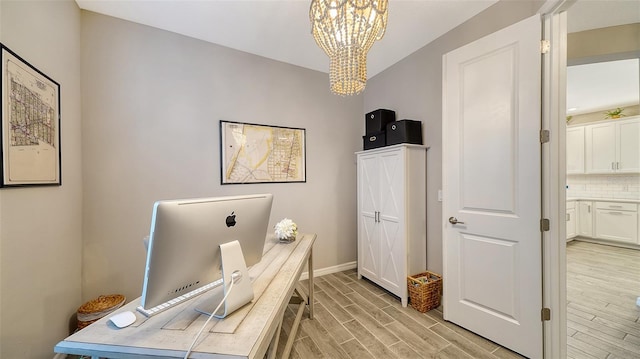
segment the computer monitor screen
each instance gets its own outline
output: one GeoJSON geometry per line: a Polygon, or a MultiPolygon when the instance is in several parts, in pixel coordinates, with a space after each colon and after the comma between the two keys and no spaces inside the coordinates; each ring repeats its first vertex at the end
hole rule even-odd
{"type": "Polygon", "coordinates": [[[149,308],[157,306],[222,278],[220,252],[219,246],[224,243],[239,240],[246,264],[250,266],[260,261],[264,248],[273,198],[271,194],[159,201],[154,204],[147,253],[147,259],[140,307],[149,308]]]}

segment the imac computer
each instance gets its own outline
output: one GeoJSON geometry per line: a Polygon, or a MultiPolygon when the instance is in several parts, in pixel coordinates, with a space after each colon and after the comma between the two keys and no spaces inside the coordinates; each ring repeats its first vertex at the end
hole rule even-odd
{"type": "Polygon", "coordinates": [[[138,311],[147,316],[151,316],[215,287],[224,285],[225,294],[232,280],[234,286],[231,294],[226,300],[221,312],[215,313],[217,317],[224,317],[253,299],[253,291],[246,267],[254,264],[260,261],[263,253],[273,198],[271,194],[159,201],[154,204],[150,231],[141,301],[138,311]]]}

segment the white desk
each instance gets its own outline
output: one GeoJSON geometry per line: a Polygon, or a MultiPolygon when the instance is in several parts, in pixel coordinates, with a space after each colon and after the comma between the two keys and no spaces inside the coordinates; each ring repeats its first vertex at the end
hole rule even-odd
{"type": "MultiPolygon", "coordinates": [[[[254,300],[225,319],[212,319],[196,343],[190,358],[227,358],[263,358],[267,353],[271,357],[275,356],[282,320],[286,307],[295,292],[302,300],[283,355],[288,356],[305,304],[309,306],[309,317],[313,319],[313,289],[312,248],[316,234],[300,235],[294,243],[279,243],[272,238],[267,238],[263,260],[249,269],[249,277],[253,278],[254,300]],[[305,262],[308,262],[309,283],[308,296],[304,294],[299,281],[305,262]]],[[[212,302],[217,303],[222,297],[222,291],[215,289],[150,318],[137,313],[137,322],[127,328],[117,329],[106,317],[66,338],[55,346],[55,352],[89,356],[93,358],[149,359],[166,358],[183,358],[187,349],[207,318],[193,310],[199,304],[212,302]]],[[[139,297],[121,308],[117,312],[128,310],[135,312],[140,301],[139,297]]]]}

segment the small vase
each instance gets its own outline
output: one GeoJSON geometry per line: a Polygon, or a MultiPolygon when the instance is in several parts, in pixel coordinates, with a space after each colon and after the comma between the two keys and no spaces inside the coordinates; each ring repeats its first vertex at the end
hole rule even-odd
{"type": "Polygon", "coordinates": [[[285,243],[290,243],[296,240],[296,237],[294,236],[289,236],[291,237],[279,238],[279,240],[280,242],[285,243]]]}

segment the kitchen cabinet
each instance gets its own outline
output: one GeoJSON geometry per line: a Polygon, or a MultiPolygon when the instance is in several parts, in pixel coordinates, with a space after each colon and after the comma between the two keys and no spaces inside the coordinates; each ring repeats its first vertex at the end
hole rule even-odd
{"type": "Polygon", "coordinates": [[[593,237],[593,201],[577,201],[577,222],[578,224],[577,235],[583,237],[593,237]]]}
{"type": "Polygon", "coordinates": [[[604,202],[595,202],[595,237],[598,238],[636,244],[638,243],[638,204],[632,203],[604,202]]]}
{"type": "Polygon", "coordinates": [[[567,127],[566,136],[566,160],[567,174],[579,174],[585,172],[585,126],[567,127]]]}
{"type": "Polygon", "coordinates": [[[571,239],[577,236],[577,226],[576,205],[576,201],[568,201],[566,205],[566,236],[567,240],[571,239]]]}
{"type": "Polygon", "coordinates": [[[357,158],[358,264],[358,277],[365,277],[401,298],[402,305],[406,307],[408,301],[407,276],[426,271],[426,150],[424,146],[401,144],[356,153],[357,158]]]}
{"type": "Polygon", "coordinates": [[[585,126],[585,173],[636,173],[640,172],[640,117],[636,117],[623,120],[617,120],[609,122],[597,123],[585,126]]]}

